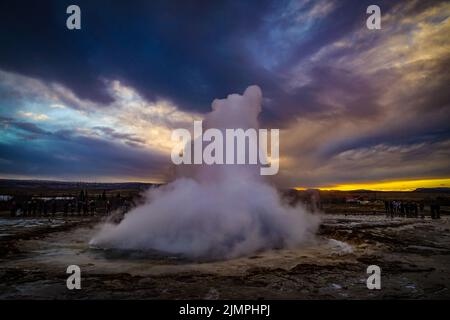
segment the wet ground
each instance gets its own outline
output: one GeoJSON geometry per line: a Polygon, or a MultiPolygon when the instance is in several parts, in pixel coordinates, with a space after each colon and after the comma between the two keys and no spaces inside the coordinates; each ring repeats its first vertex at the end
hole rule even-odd
{"type": "Polygon", "coordinates": [[[361,299],[365,298],[384,299],[450,299],[450,220],[447,216],[440,220],[396,218],[392,220],[380,215],[325,215],[321,228],[316,240],[299,248],[268,251],[233,260],[207,262],[191,261],[172,256],[165,256],[149,253],[93,249],[88,246],[88,242],[98,228],[99,218],[88,218],[0,219],[0,299],[246,299],[361,299]],[[81,290],[68,290],[66,286],[66,267],[73,264],[81,266],[81,290]],[[381,269],[381,290],[368,290],[366,284],[367,275],[366,270],[369,265],[378,265],[381,269]]]}

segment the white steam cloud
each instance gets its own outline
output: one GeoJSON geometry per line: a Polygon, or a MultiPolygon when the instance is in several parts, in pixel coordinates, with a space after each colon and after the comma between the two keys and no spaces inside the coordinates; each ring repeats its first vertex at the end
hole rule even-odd
{"type": "MultiPolygon", "coordinates": [[[[185,169],[184,175],[168,185],[148,191],[145,204],[130,211],[119,224],[105,224],[102,229],[91,241],[91,245],[98,247],[126,249],[153,250],[174,254],[179,254],[192,258],[205,258],[220,259],[237,257],[268,249],[284,247],[293,247],[313,238],[319,223],[319,217],[306,212],[302,206],[292,207],[282,202],[277,191],[260,176],[258,166],[252,165],[195,165],[185,169]]],[[[262,93],[259,87],[251,86],[241,95],[233,94],[222,100],[214,100],[211,113],[207,114],[203,123],[205,129],[216,128],[220,130],[258,128],[258,115],[261,110],[262,93]]]]}

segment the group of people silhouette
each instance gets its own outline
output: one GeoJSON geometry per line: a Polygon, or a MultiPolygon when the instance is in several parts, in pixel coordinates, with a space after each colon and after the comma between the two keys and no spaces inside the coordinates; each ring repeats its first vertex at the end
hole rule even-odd
{"type": "Polygon", "coordinates": [[[114,196],[107,196],[105,191],[101,194],[93,196],[88,195],[87,190],[81,190],[77,196],[73,196],[39,197],[33,196],[25,198],[17,198],[13,197],[10,201],[10,215],[13,217],[29,217],[52,216],[60,215],[64,216],[73,215],[83,216],[104,215],[109,215],[112,211],[120,209],[125,212],[129,210],[131,206],[131,201],[118,193],[114,196]]]}
{"type": "MultiPolygon", "coordinates": [[[[423,201],[417,202],[413,201],[388,200],[384,201],[386,216],[392,218],[396,217],[418,218],[420,213],[420,218],[425,218],[425,204],[423,201]]],[[[440,219],[440,206],[438,202],[434,203],[434,202],[429,205],[430,207],[430,214],[432,219],[440,219]]]]}

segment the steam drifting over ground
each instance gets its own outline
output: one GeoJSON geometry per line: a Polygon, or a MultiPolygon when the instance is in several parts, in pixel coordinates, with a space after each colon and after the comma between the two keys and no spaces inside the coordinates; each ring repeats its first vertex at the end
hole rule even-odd
{"type": "MultiPolygon", "coordinates": [[[[184,168],[183,176],[166,186],[148,191],[145,204],[134,209],[126,215],[119,225],[105,224],[100,232],[91,241],[91,245],[98,247],[126,249],[153,250],[182,255],[192,258],[204,258],[219,259],[236,257],[267,249],[296,246],[313,238],[319,223],[319,218],[306,212],[302,206],[291,207],[283,203],[275,189],[261,177],[255,165],[197,165],[184,168]]],[[[262,93],[258,86],[251,86],[241,95],[233,94],[222,100],[215,100],[212,105],[213,111],[207,114],[203,123],[205,128],[216,128],[220,130],[239,128],[245,129],[252,128],[258,129],[258,115],[261,110],[262,93]]]]}

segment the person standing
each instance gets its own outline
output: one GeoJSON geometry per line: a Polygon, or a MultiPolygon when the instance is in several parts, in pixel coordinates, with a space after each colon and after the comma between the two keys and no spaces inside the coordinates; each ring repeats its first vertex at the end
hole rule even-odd
{"type": "Polygon", "coordinates": [[[56,214],[56,201],[54,198],[52,201],[52,215],[55,216],[56,214]]]}
{"type": "Polygon", "coordinates": [[[106,203],[106,215],[109,215],[111,211],[111,204],[109,200],[107,200],[106,203]]]}
{"type": "Polygon", "coordinates": [[[43,215],[46,216],[48,215],[48,204],[46,200],[44,200],[43,205],[43,215]]]}
{"type": "Polygon", "coordinates": [[[66,201],[64,201],[63,206],[63,216],[67,216],[68,212],[68,202],[66,201]]]}
{"type": "Polygon", "coordinates": [[[88,204],[86,200],[83,204],[83,215],[87,215],[88,213],[88,204]]]}
{"type": "Polygon", "coordinates": [[[32,200],[32,215],[35,216],[36,216],[37,205],[36,200],[32,200]]]}
{"type": "Polygon", "coordinates": [[[420,212],[421,214],[421,218],[423,219],[425,218],[424,209],[424,203],[422,200],[419,205],[420,212]]]}
{"type": "Polygon", "coordinates": [[[25,218],[28,214],[28,207],[29,209],[28,201],[24,201],[23,210],[23,211],[25,218]]]}
{"type": "Polygon", "coordinates": [[[15,217],[16,216],[17,206],[16,201],[13,199],[10,204],[10,215],[11,217],[15,217]]]}

